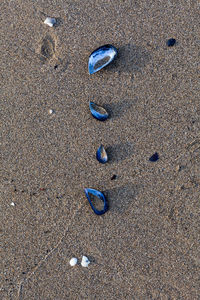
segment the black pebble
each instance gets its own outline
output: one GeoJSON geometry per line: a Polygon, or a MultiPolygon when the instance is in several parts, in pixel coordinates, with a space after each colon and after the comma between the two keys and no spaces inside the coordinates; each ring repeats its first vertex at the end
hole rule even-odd
{"type": "Polygon", "coordinates": [[[173,38],[169,39],[167,42],[167,46],[170,47],[174,46],[176,42],[177,41],[173,38]]]}
{"type": "Polygon", "coordinates": [[[58,67],[58,65],[56,65],[55,64],[54,69],[57,69],[58,67]]]}
{"type": "Polygon", "coordinates": [[[117,177],[118,176],[114,175],[111,177],[111,180],[115,180],[117,177]]]}
{"type": "Polygon", "coordinates": [[[158,160],[159,158],[159,156],[157,152],[155,152],[149,159],[149,161],[154,162],[158,160]]]}

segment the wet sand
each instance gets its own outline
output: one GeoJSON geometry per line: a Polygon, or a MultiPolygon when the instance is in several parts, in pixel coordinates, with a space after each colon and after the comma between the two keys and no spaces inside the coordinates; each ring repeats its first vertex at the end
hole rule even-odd
{"type": "Polygon", "coordinates": [[[0,203],[1,223],[0,228],[2,248],[0,252],[1,272],[0,299],[39,299],[43,300],[80,299],[199,299],[199,242],[200,148],[200,119],[198,69],[199,56],[199,18],[197,1],[58,1],[49,1],[2,1],[1,6],[1,88],[1,134],[0,203]],[[120,52],[116,61],[97,73],[89,76],[87,66],[89,54],[96,48],[107,43],[113,44],[120,52]],[[98,216],[93,213],[82,190],[86,187],[95,188],[104,192],[111,208],[104,216],[98,216]],[[111,115],[106,122],[99,122],[91,116],[88,104],[91,100],[105,107],[111,115]],[[96,151],[102,143],[108,151],[110,161],[104,165],[99,164],[95,157],[96,151]],[[57,24],[52,29],[43,23],[47,16],[57,17],[57,24]],[[92,261],[87,269],[80,266],[81,255],[85,255],[92,261]],[[74,256],[78,258],[79,264],[72,268],[68,261],[74,256]],[[173,47],[167,47],[166,43],[169,38],[175,38],[177,42],[173,47]],[[157,151],[160,159],[151,163],[149,159],[157,151]],[[114,174],[116,179],[110,180],[114,174]]]}

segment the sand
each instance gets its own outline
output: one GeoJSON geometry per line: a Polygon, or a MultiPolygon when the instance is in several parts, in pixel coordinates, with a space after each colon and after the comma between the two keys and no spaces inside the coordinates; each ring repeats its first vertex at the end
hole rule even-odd
{"type": "Polygon", "coordinates": [[[1,284],[0,299],[56,300],[69,299],[189,299],[199,299],[199,250],[200,146],[200,122],[198,66],[199,60],[199,1],[49,1],[20,1],[1,1],[1,81],[1,111],[0,224],[1,241],[0,260],[1,284]],[[118,59],[106,68],[92,75],[87,74],[88,57],[95,48],[108,43],[113,44],[119,51],[118,59]],[[98,216],[93,213],[82,190],[87,187],[103,191],[109,201],[110,209],[104,216],[98,216]],[[99,122],[91,116],[88,104],[91,100],[109,110],[110,118],[104,122],[99,122]],[[100,143],[108,150],[109,162],[104,165],[99,164],[95,156],[100,143]],[[47,16],[57,18],[57,24],[52,28],[43,23],[47,16]],[[87,269],[80,265],[82,255],[86,255],[91,262],[87,269]],[[175,38],[177,42],[173,47],[167,47],[166,43],[169,38],[175,38]],[[160,155],[157,162],[150,162],[148,158],[156,152],[160,155]],[[72,257],[78,257],[78,264],[72,268],[69,263],[72,257]],[[110,180],[114,174],[116,179],[110,180]]]}

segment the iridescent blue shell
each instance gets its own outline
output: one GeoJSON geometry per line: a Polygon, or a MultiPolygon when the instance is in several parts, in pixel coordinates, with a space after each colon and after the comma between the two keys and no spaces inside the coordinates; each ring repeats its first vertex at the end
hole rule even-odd
{"type": "Polygon", "coordinates": [[[105,45],[98,48],[94,51],[93,51],[89,57],[88,67],[89,73],[90,74],[92,74],[100,70],[104,67],[111,63],[117,55],[117,50],[114,46],[107,44],[109,45],[105,45]]]}
{"type": "Polygon", "coordinates": [[[109,115],[106,110],[102,107],[98,105],[93,102],[90,102],[89,105],[90,110],[92,115],[93,115],[93,117],[101,121],[103,121],[107,119],[109,115]]]}
{"type": "Polygon", "coordinates": [[[104,214],[108,209],[109,208],[108,203],[103,193],[94,189],[89,188],[85,188],[85,190],[84,188],[85,194],[89,202],[92,209],[95,213],[95,214],[100,215],[104,214]],[[91,194],[97,197],[101,200],[103,201],[104,205],[103,209],[101,210],[97,210],[92,203],[91,199],[89,194],[91,194]]]}
{"type": "Polygon", "coordinates": [[[108,157],[105,149],[103,145],[101,145],[98,149],[96,153],[96,157],[99,162],[103,164],[107,162],[108,161],[108,157]]]}

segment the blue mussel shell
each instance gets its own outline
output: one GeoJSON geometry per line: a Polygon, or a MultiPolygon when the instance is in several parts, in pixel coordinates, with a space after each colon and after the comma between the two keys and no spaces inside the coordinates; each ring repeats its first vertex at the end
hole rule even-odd
{"type": "Polygon", "coordinates": [[[91,207],[95,214],[100,215],[104,214],[107,211],[109,207],[108,208],[108,203],[103,193],[94,189],[89,188],[85,188],[85,190],[84,188],[85,194],[89,202],[91,207]],[[97,197],[101,200],[103,201],[104,205],[103,209],[101,210],[97,210],[92,203],[91,199],[89,194],[91,194],[97,197]]]}
{"type": "Polygon", "coordinates": [[[106,110],[102,107],[98,105],[93,102],[90,102],[89,105],[90,110],[92,115],[93,115],[93,117],[101,121],[103,121],[107,119],[109,115],[106,110]]]}
{"type": "Polygon", "coordinates": [[[108,161],[108,157],[105,149],[103,145],[101,145],[98,149],[96,153],[96,157],[99,162],[103,164],[107,162],[108,161]]]}
{"type": "Polygon", "coordinates": [[[105,45],[98,48],[94,51],[93,51],[89,57],[88,67],[89,73],[90,74],[92,74],[100,70],[107,65],[112,62],[117,55],[117,50],[114,46],[107,44],[109,45],[105,45]]]}

